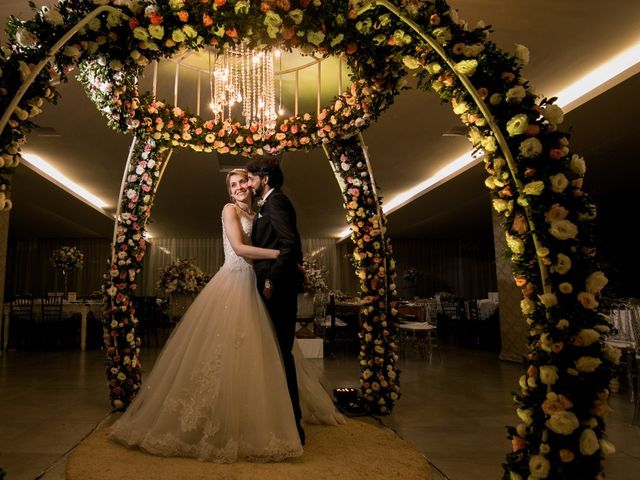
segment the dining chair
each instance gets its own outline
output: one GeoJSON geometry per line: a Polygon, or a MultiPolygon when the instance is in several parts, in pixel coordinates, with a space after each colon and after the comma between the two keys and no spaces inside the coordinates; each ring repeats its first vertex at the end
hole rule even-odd
{"type": "Polygon", "coordinates": [[[441,328],[444,339],[452,338],[454,341],[459,342],[461,333],[462,324],[464,313],[461,303],[455,296],[448,296],[440,295],[440,303],[443,315],[442,320],[439,324],[442,328],[441,328]]]}
{"type": "Polygon", "coordinates": [[[73,342],[70,322],[63,322],[63,295],[49,295],[40,299],[41,311],[40,317],[37,321],[37,327],[39,335],[39,346],[46,349],[55,344],[56,349],[61,349],[64,344],[73,342]]]}
{"type": "Polygon", "coordinates": [[[10,302],[8,342],[9,347],[13,346],[18,349],[22,349],[29,346],[33,340],[31,336],[34,330],[34,300],[31,295],[15,296],[10,302]]]}
{"type": "Polygon", "coordinates": [[[635,348],[635,352],[633,352],[635,358],[630,359],[632,368],[631,368],[634,405],[634,411],[632,419],[632,425],[640,425],[640,300],[631,299],[629,303],[631,331],[635,348]]]}

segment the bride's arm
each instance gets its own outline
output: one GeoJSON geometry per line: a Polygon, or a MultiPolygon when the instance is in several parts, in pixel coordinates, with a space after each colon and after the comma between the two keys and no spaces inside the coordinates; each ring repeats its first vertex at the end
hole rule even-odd
{"type": "Polygon", "coordinates": [[[240,256],[255,260],[262,260],[266,259],[270,260],[278,258],[279,250],[261,248],[248,245],[244,243],[244,235],[236,207],[230,204],[224,207],[223,212],[223,220],[227,237],[235,253],[240,256]]]}

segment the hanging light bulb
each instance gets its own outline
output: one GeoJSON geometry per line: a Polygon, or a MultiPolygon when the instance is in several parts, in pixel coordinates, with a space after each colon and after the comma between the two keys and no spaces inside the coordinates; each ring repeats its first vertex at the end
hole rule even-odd
{"type": "Polygon", "coordinates": [[[282,54],[281,50],[279,48],[275,48],[273,51],[275,58],[280,58],[282,54]]]}
{"type": "Polygon", "coordinates": [[[282,106],[279,106],[278,113],[279,116],[283,116],[285,113],[285,111],[282,106]]]}

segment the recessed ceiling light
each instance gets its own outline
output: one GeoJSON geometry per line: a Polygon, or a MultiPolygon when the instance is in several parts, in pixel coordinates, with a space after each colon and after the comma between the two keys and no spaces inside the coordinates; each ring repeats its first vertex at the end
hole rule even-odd
{"type": "Polygon", "coordinates": [[[107,216],[112,217],[107,212],[103,210],[108,204],[71,180],[44,160],[38,155],[30,153],[21,153],[25,164],[31,169],[91,206],[107,216]]]}

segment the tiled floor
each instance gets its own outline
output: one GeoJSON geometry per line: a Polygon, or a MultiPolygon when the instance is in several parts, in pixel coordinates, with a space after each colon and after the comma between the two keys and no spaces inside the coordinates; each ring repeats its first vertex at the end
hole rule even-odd
{"type": "MultiPolygon", "coordinates": [[[[500,465],[510,445],[505,436],[504,426],[515,423],[510,393],[515,387],[521,368],[517,365],[498,361],[495,354],[442,345],[431,359],[422,359],[416,354],[406,355],[401,362],[403,395],[392,415],[378,419],[414,444],[427,457],[434,467],[434,479],[483,480],[500,478],[502,470],[500,465]]],[[[102,353],[98,351],[79,352],[65,351],[61,352],[7,352],[0,360],[0,466],[7,471],[6,480],[36,479],[55,480],[64,478],[64,455],[93,430],[109,414],[102,353]]],[[[640,428],[629,425],[632,409],[625,393],[619,393],[612,400],[613,412],[609,425],[609,436],[619,451],[607,461],[607,476],[608,480],[624,480],[633,478],[640,469],[640,428]]],[[[311,360],[326,387],[356,386],[358,377],[358,367],[355,360],[340,355],[337,359],[311,360]]],[[[143,358],[145,367],[150,367],[158,351],[149,348],[143,358]]]]}

